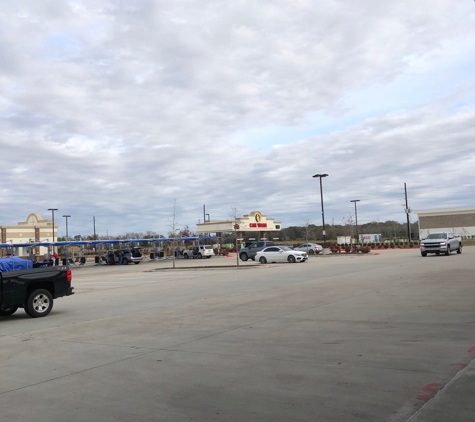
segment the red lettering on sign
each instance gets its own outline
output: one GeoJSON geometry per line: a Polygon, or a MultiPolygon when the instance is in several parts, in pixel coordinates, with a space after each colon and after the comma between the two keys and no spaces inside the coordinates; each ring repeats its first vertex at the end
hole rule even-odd
{"type": "Polygon", "coordinates": [[[258,225],[256,226],[261,227],[267,227],[267,223],[258,223],[258,225]]]}
{"type": "Polygon", "coordinates": [[[249,226],[250,228],[254,228],[258,226],[257,225],[256,223],[250,223],[249,226]]]}

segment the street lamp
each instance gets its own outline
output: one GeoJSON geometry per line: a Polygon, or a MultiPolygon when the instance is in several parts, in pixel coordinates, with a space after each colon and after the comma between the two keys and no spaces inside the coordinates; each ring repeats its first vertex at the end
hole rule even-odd
{"type": "Polygon", "coordinates": [[[324,243],[324,248],[326,248],[326,234],[325,229],[324,210],[323,199],[322,182],[322,178],[328,176],[328,174],[317,174],[313,176],[313,178],[317,178],[317,176],[320,180],[320,188],[321,198],[322,226],[322,231],[324,243]]]}
{"type": "Polygon", "coordinates": [[[68,240],[68,218],[72,216],[70,215],[63,215],[62,218],[63,216],[66,220],[66,240],[68,240]]]}
{"type": "Polygon", "coordinates": [[[356,227],[356,238],[357,242],[359,242],[358,233],[358,228],[357,211],[357,202],[360,202],[360,200],[350,200],[350,202],[354,202],[355,210],[356,227]]]}
{"type": "Polygon", "coordinates": [[[47,209],[52,212],[52,224],[53,230],[52,234],[53,250],[54,252],[54,238],[55,240],[54,233],[54,212],[58,210],[59,209],[47,209]]]}

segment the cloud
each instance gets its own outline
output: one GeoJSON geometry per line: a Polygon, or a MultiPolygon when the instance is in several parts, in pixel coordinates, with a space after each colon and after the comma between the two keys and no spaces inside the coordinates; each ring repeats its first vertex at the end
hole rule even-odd
{"type": "MultiPolygon", "coordinates": [[[[148,1],[120,2],[100,1],[46,2],[21,0],[8,2],[0,18],[0,131],[2,194],[0,209],[8,224],[53,206],[71,214],[70,229],[79,233],[90,232],[89,221],[94,214],[110,233],[151,230],[164,231],[176,198],[182,224],[192,225],[201,217],[202,204],[206,204],[213,218],[227,218],[232,205],[246,213],[256,208],[291,225],[312,217],[317,222],[319,193],[311,175],[322,170],[331,174],[324,182],[328,211],[338,220],[350,211],[346,203],[356,195],[361,196],[361,219],[391,218],[402,219],[400,203],[403,181],[413,186],[415,207],[470,205],[463,191],[467,186],[459,171],[440,177],[441,168],[454,165],[473,177],[473,79],[441,83],[442,63],[471,54],[472,43],[461,43],[456,55],[446,47],[458,39],[474,39],[474,6],[446,1],[370,1],[360,4],[332,0],[284,2],[148,1]],[[413,72],[434,81],[421,96],[405,76],[413,72]],[[396,91],[410,92],[414,99],[406,110],[396,91]],[[317,114],[333,127],[323,131],[312,119],[317,114]],[[272,135],[261,141],[258,135],[271,127],[272,135]],[[253,131],[258,134],[250,143],[244,138],[253,131]],[[365,105],[354,101],[365,91],[365,105]]],[[[461,69],[468,63],[456,60],[461,69]]]]}

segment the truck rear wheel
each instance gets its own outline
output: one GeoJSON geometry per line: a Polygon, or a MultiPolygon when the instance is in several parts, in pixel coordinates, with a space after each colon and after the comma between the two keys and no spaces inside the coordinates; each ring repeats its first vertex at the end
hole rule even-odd
{"type": "Polygon", "coordinates": [[[6,308],[0,308],[0,316],[8,316],[12,315],[17,311],[18,307],[16,306],[12,307],[6,308]]]}
{"type": "Polygon", "coordinates": [[[462,252],[462,246],[460,243],[459,246],[457,250],[457,254],[461,254],[462,252]]]}
{"type": "Polygon", "coordinates": [[[243,261],[247,261],[248,259],[248,255],[246,253],[242,253],[241,255],[240,253],[240,259],[243,261]]]}
{"type": "Polygon", "coordinates": [[[30,317],[34,318],[47,316],[51,311],[53,307],[53,298],[51,294],[48,290],[43,289],[39,289],[33,291],[29,296],[25,304],[25,311],[30,317]]]}

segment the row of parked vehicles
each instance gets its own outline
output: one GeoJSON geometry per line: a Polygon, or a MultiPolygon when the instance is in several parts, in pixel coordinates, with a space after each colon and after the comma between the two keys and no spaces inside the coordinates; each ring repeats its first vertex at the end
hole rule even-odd
{"type": "Polygon", "coordinates": [[[320,245],[312,243],[303,244],[294,248],[292,246],[282,245],[277,245],[272,241],[257,241],[249,244],[239,251],[239,256],[242,261],[247,261],[248,259],[257,260],[261,263],[274,262],[303,262],[308,259],[308,255],[320,253],[324,248],[320,245]]]}

